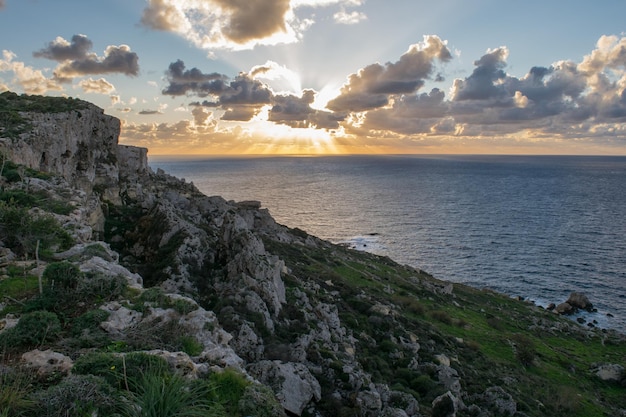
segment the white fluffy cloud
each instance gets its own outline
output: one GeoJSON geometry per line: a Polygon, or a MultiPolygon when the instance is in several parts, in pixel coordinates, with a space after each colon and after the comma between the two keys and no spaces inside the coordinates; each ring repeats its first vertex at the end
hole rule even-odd
{"type": "Polygon", "coordinates": [[[4,49],[0,61],[0,72],[12,72],[14,77],[12,82],[22,88],[26,94],[44,94],[50,91],[62,91],[61,85],[53,79],[46,77],[41,70],[38,70],[26,65],[22,62],[14,60],[17,56],[12,52],[4,49]]]}
{"type": "Polygon", "coordinates": [[[115,87],[109,82],[103,78],[95,80],[91,78],[85,80],[81,80],[78,84],[83,91],[87,93],[110,94],[115,91],[115,87]]]}

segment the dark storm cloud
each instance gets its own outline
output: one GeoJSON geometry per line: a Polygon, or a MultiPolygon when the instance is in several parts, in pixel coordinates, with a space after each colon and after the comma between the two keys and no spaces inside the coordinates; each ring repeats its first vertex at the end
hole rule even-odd
{"type": "Polygon", "coordinates": [[[290,7],[290,0],[258,0],[254,1],[246,0],[214,0],[229,16],[227,23],[222,29],[223,34],[230,40],[241,45],[252,40],[265,38],[279,32],[286,32],[285,16],[290,7]]]}
{"type": "Polygon", "coordinates": [[[137,54],[131,51],[130,47],[126,45],[115,46],[111,45],[105,49],[103,57],[99,57],[94,53],[90,51],[94,43],[84,35],[73,35],[71,43],[60,37],[51,42],[44,48],[33,53],[34,56],[53,60],[61,63],[54,71],[55,79],[67,82],[78,76],[114,73],[119,73],[131,76],[138,75],[139,71],[138,58],[137,54]]]}
{"type": "Polygon", "coordinates": [[[33,57],[39,57],[62,62],[68,60],[82,60],[86,58],[93,46],[93,42],[84,35],[74,35],[69,43],[67,41],[60,37],[53,41],[48,43],[46,47],[38,51],[33,53],[33,57]]]}
{"type": "Polygon", "coordinates": [[[163,113],[157,110],[143,110],[137,113],[140,115],[156,115],[161,114],[163,113]]]}
{"type": "Polygon", "coordinates": [[[434,68],[435,59],[445,63],[451,59],[451,54],[446,45],[441,39],[435,36],[427,36],[422,43],[413,46],[394,63],[378,64],[372,64],[349,76],[348,83],[342,87],[340,95],[328,103],[328,109],[341,112],[347,111],[358,112],[382,107],[388,104],[392,95],[410,94],[415,92],[424,85],[424,80],[431,78],[434,68]]]}

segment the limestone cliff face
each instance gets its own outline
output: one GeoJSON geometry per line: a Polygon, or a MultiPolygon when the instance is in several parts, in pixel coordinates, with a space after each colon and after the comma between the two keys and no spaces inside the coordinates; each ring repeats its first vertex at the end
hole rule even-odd
{"type": "MultiPolygon", "coordinates": [[[[147,149],[118,144],[120,129],[120,119],[104,114],[103,110],[93,105],[88,105],[84,108],[60,113],[20,112],[20,116],[27,122],[31,129],[15,138],[0,138],[0,148],[10,160],[30,168],[60,176],[66,180],[70,186],[84,191],[88,197],[94,192],[103,200],[117,204],[121,203],[121,181],[131,183],[133,178],[149,170],[147,160],[147,149]]],[[[92,227],[98,231],[103,231],[104,219],[100,208],[97,204],[89,215],[92,219],[92,227]]]]}

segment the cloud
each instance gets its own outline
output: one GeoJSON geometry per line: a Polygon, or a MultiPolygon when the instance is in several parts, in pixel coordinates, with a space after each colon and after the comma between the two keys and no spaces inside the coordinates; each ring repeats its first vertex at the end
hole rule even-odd
{"type": "Polygon", "coordinates": [[[474,62],[475,68],[471,76],[463,80],[455,80],[454,88],[453,99],[458,101],[475,99],[482,100],[491,98],[498,99],[500,95],[506,94],[494,84],[506,78],[506,74],[503,69],[506,65],[506,59],[508,56],[508,49],[505,47],[501,47],[489,52],[478,60],[474,62]]]}
{"type": "Polygon", "coordinates": [[[232,80],[225,75],[214,73],[206,74],[196,68],[186,70],[183,61],[179,60],[170,64],[166,74],[169,84],[162,92],[165,95],[177,96],[184,95],[195,95],[199,97],[212,96],[213,101],[204,101],[202,105],[207,106],[223,107],[226,111],[222,119],[231,120],[248,121],[258,113],[264,105],[270,104],[273,96],[272,92],[266,85],[243,72],[232,80]]]}
{"type": "Polygon", "coordinates": [[[333,15],[334,21],[337,23],[350,25],[359,23],[362,21],[367,19],[367,17],[364,13],[355,11],[350,12],[350,13],[345,10],[340,10],[342,11],[337,12],[333,15]]]}
{"type": "Polygon", "coordinates": [[[222,32],[228,40],[232,41],[238,44],[244,44],[253,40],[268,38],[278,32],[287,33],[287,24],[285,20],[285,16],[290,8],[289,0],[259,0],[252,2],[248,0],[214,0],[222,10],[226,13],[227,17],[225,24],[222,28],[222,32]]]}
{"type": "Polygon", "coordinates": [[[157,115],[164,114],[160,111],[158,110],[144,110],[140,111],[136,114],[143,115],[157,115]]]}
{"type": "Polygon", "coordinates": [[[5,0],[0,0],[0,9],[4,8],[6,4],[5,5],[5,0]]]}
{"type": "Polygon", "coordinates": [[[21,87],[25,93],[32,94],[43,94],[52,91],[61,91],[62,87],[57,81],[46,77],[41,71],[25,65],[23,62],[15,61],[16,55],[12,52],[4,49],[0,61],[0,72],[12,72],[14,76],[13,83],[21,87]]]}
{"type": "Polygon", "coordinates": [[[63,62],[55,71],[55,75],[59,78],[63,79],[86,75],[118,73],[131,76],[136,76],[139,72],[138,57],[136,53],[132,52],[129,46],[125,45],[115,46],[111,45],[106,48],[102,58],[98,57],[93,53],[81,59],[63,62]]]}
{"type": "Polygon", "coordinates": [[[88,79],[80,81],[78,85],[82,88],[85,93],[109,94],[115,91],[115,87],[110,83],[103,78],[96,80],[89,78],[88,79]]]}
{"type": "Polygon", "coordinates": [[[211,118],[213,114],[213,112],[204,110],[202,107],[194,107],[191,112],[194,118],[194,121],[196,125],[205,125],[211,118]]]}
{"type": "Polygon", "coordinates": [[[379,91],[382,80],[387,81],[391,66],[374,64],[351,76],[338,98],[330,102],[328,107],[333,110],[346,109],[351,112],[341,124],[350,133],[367,137],[378,134],[392,134],[418,138],[433,136],[460,137],[512,137],[518,135],[547,138],[562,137],[590,138],[600,135],[616,137],[617,133],[626,130],[626,38],[604,36],[599,40],[595,49],[578,63],[571,61],[558,61],[549,66],[533,66],[520,78],[506,72],[509,51],[505,46],[490,50],[474,62],[475,68],[469,76],[454,80],[448,99],[440,89],[432,89],[429,94],[410,92],[396,94],[390,89],[383,93],[379,91]]]}
{"type": "Polygon", "coordinates": [[[378,63],[370,65],[349,76],[348,81],[341,89],[340,95],[329,102],[327,106],[330,110],[342,112],[355,112],[369,110],[382,107],[388,104],[391,97],[397,95],[414,93],[423,86],[426,79],[431,78],[434,70],[434,61],[446,62],[450,60],[452,56],[444,41],[436,36],[426,36],[422,43],[412,45],[406,53],[402,55],[397,62],[382,65],[378,63]]]}
{"type": "Polygon", "coordinates": [[[152,29],[177,33],[190,41],[198,47],[205,49],[221,48],[238,49],[250,48],[259,43],[272,44],[280,42],[295,42],[295,33],[292,27],[288,22],[293,18],[291,11],[289,0],[258,0],[251,2],[244,0],[208,0],[192,2],[181,0],[148,0],[148,6],[144,9],[141,21],[142,25],[152,29]]]}
{"type": "Polygon", "coordinates": [[[318,93],[310,89],[299,90],[300,80],[292,71],[271,61],[231,78],[224,74],[206,73],[197,68],[187,69],[182,61],[172,62],[166,73],[167,85],[162,91],[164,95],[194,97],[198,99],[190,104],[193,118],[186,128],[197,128],[210,124],[215,131],[234,125],[231,121],[250,121],[249,126],[270,126],[270,136],[279,132],[290,135],[315,131],[334,136],[341,143],[376,142],[379,149],[390,149],[380,141],[403,144],[400,150],[417,143],[433,146],[441,141],[480,140],[487,146],[495,146],[499,140],[509,145],[529,140],[550,141],[571,137],[581,141],[601,138],[607,144],[615,143],[626,130],[626,60],[623,51],[626,38],[602,37],[596,48],[579,62],[558,61],[546,66],[535,65],[520,77],[507,72],[509,50],[504,46],[490,50],[474,61],[474,70],[467,76],[454,80],[448,94],[443,88],[431,88],[429,92],[421,91],[428,81],[442,81],[440,66],[451,60],[452,56],[446,42],[435,36],[425,36],[423,42],[413,45],[396,61],[368,65],[350,75],[337,96],[327,104],[328,111],[313,107],[318,93]]]}
{"type": "Polygon", "coordinates": [[[204,74],[201,70],[194,68],[186,71],[184,61],[178,60],[170,64],[166,74],[169,84],[162,92],[165,95],[178,96],[192,94],[202,97],[218,94],[227,88],[226,85],[227,76],[221,74],[215,73],[204,74]]]}
{"type": "Polygon", "coordinates": [[[193,2],[184,0],[148,0],[148,4],[143,11],[140,24],[151,29],[176,33],[200,48],[210,50],[218,48],[233,49],[250,49],[257,45],[272,45],[280,43],[293,43],[302,38],[304,31],[314,23],[314,7],[325,7],[337,5],[344,7],[335,19],[343,23],[351,23],[356,19],[362,20],[365,16],[358,12],[346,13],[345,6],[360,6],[362,1],[352,0],[199,0],[193,2]]]}
{"type": "Polygon", "coordinates": [[[301,97],[290,95],[278,95],[273,98],[273,105],[269,114],[268,120],[273,122],[287,125],[294,128],[307,128],[330,129],[335,129],[339,128],[339,122],[345,118],[345,114],[337,114],[312,108],[311,105],[314,101],[316,92],[312,90],[304,90],[301,97]]]}
{"type": "Polygon", "coordinates": [[[33,57],[39,57],[62,62],[68,60],[80,60],[86,58],[93,45],[92,41],[87,38],[87,36],[78,34],[73,36],[70,42],[59,36],[53,41],[48,43],[46,47],[33,53],[33,57]]]}
{"type": "Polygon", "coordinates": [[[109,46],[105,49],[103,57],[99,57],[94,53],[90,51],[94,43],[84,35],[74,35],[70,43],[62,37],[58,37],[44,48],[33,53],[34,57],[45,58],[59,62],[59,66],[54,71],[55,77],[62,82],[67,82],[75,77],[100,74],[119,73],[135,77],[139,73],[138,56],[128,45],[109,46]]]}

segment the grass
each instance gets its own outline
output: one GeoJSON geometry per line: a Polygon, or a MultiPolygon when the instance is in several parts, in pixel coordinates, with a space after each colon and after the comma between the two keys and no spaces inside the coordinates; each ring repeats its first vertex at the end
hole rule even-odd
{"type": "Polygon", "coordinates": [[[462,379],[469,395],[481,393],[490,386],[503,386],[513,394],[521,410],[530,416],[565,415],[581,417],[600,416],[607,412],[607,404],[617,408],[626,408],[626,388],[597,380],[589,371],[591,364],[597,362],[624,363],[625,345],[623,341],[606,342],[612,338],[599,332],[592,337],[582,336],[587,330],[578,330],[577,324],[528,304],[503,295],[455,284],[452,295],[445,295],[431,290],[444,285],[427,274],[391,263],[387,259],[368,254],[356,253],[344,248],[333,248],[333,255],[319,248],[310,249],[318,256],[312,256],[306,251],[269,241],[265,245],[273,253],[278,254],[302,281],[312,280],[323,286],[329,275],[335,285],[329,288],[340,292],[342,298],[331,300],[338,304],[342,323],[353,330],[355,336],[364,331],[373,341],[360,340],[356,356],[377,382],[395,381],[395,387],[414,392],[422,399],[432,400],[441,388],[424,374],[406,379],[410,374],[402,371],[402,360],[389,358],[394,351],[402,352],[402,347],[392,342],[389,335],[420,334],[420,363],[434,361],[434,354],[442,353],[459,360],[455,365],[462,375],[473,375],[462,379]],[[378,318],[374,323],[369,308],[376,302],[395,306],[399,316],[378,318]],[[560,322],[560,328],[570,326],[573,330],[563,332],[553,329],[560,322]],[[428,351],[428,339],[434,340],[437,350],[428,351]],[[513,386],[507,386],[506,380],[516,381],[513,386]]]}
{"type": "Polygon", "coordinates": [[[122,417],[202,417],[223,416],[222,409],[208,399],[210,392],[207,385],[201,384],[192,384],[182,377],[177,375],[164,376],[147,371],[133,385],[133,391],[128,391],[126,395],[128,402],[122,402],[121,413],[122,417]]]}

